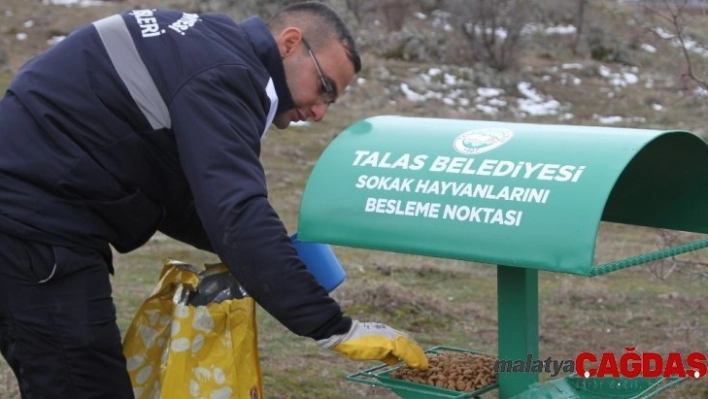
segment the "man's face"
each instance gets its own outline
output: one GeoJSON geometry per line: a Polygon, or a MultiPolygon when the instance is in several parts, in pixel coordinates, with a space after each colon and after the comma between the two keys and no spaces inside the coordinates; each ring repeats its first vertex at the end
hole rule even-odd
{"type": "Polygon", "coordinates": [[[295,108],[277,115],[274,119],[274,124],[280,129],[286,129],[291,122],[309,120],[320,121],[326,113],[329,105],[340,96],[352,80],[354,73],[354,68],[342,44],[334,40],[327,45],[319,49],[308,49],[308,40],[300,35],[297,39],[290,42],[285,52],[281,49],[287,82],[295,104],[295,108]]]}

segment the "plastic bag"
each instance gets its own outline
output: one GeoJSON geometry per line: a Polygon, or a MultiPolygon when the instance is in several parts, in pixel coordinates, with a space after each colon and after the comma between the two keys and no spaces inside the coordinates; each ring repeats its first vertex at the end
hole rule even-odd
{"type": "Polygon", "coordinates": [[[257,399],[262,397],[262,379],[258,354],[255,312],[255,302],[249,297],[222,264],[206,265],[205,269],[169,259],[163,268],[159,282],[148,299],[140,307],[124,338],[123,348],[136,399],[189,399],[194,398],[217,399],[257,399]]]}

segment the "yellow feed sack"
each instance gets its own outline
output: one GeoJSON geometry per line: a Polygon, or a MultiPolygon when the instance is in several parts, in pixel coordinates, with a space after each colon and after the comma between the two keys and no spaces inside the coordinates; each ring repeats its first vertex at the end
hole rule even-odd
{"type": "Polygon", "coordinates": [[[165,265],[158,284],[149,298],[142,304],[126,334],[123,346],[136,399],[189,399],[193,398],[216,399],[254,399],[262,397],[262,382],[257,347],[257,330],[255,322],[255,303],[251,297],[239,295],[230,295],[234,298],[199,306],[189,303],[205,273],[227,275],[222,265],[208,266],[206,270],[175,261],[168,261],[165,265]]]}

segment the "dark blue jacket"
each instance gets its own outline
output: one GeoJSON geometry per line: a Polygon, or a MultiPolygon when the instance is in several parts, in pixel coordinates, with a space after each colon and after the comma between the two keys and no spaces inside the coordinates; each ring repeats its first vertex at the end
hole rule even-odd
{"type": "Polygon", "coordinates": [[[276,113],[294,106],[286,81],[278,47],[262,20],[253,18],[238,24],[226,16],[211,14],[196,15],[170,10],[137,10],[106,18],[76,30],[60,43],[27,63],[15,77],[0,104],[0,230],[23,238],[62,246],[84,246],[94,248],[110,259],[109,243],[122,253],[143,245],[157,230],[196,247],[215,252],[258,303],[294,333],[318,339],[348,330],[351,322],[305,268],[291,244],[283,224],[268,202],[265,175],[259,159],[261,139],[276,113]]]}

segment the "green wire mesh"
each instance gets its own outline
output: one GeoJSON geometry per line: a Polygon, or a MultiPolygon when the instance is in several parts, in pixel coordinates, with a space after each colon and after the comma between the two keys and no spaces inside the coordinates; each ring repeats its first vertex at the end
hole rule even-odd
{"type": "Polygon", "coordinates": [[[685,253],[694,251],[708,247],[708,239],[703,239],[688,243],[641,255],[635,256],[620,260],[607,263],[593,267],[590,276],[596,276],[616,271],[640,264],[651,262],[685,253]]]}

